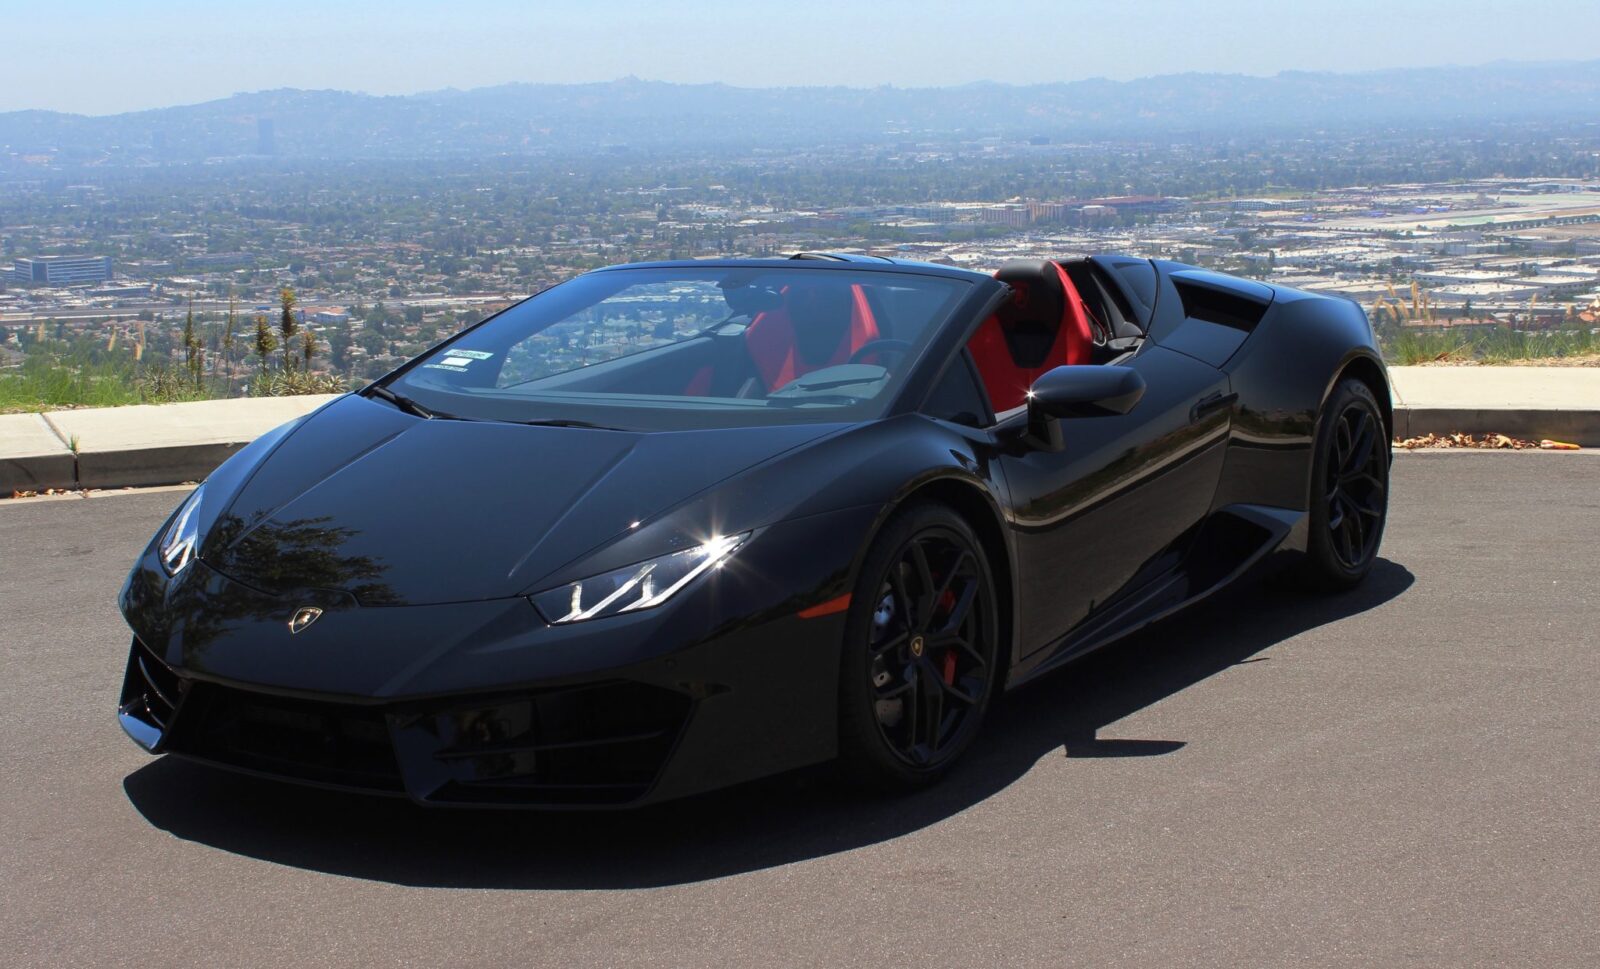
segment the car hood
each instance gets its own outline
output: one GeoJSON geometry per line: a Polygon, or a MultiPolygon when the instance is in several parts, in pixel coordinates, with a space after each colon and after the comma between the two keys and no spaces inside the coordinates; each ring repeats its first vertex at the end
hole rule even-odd
{"type": "Polygon", "coordinates": [[[835,431],[839,425],[805,425],[646,433],[414,418],[380,402],[350,395],[314,414],[264,458],[213,525],[200,553],[208,565],[238,581],[273,594],[312,589],[339,590],[353,595],[364,605],[415,605],[503,598],[529,592],[538,580],[735,474],[835,431]]]}

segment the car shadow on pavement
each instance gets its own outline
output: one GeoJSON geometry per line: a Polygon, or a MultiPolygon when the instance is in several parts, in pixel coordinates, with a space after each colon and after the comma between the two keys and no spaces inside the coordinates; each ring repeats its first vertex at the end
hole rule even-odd
{"type": "Polygon", "coordinates": [[[1133,757],[1166,755],[1185,746],[1177,739],[1097,740],[1098,730],[1270,648],[1297,634],[1375,608],[1407,591],[1415,579],[1404,567],[1380,558],[1366,583],[1354,591],[1326,597],[1287,594],[1251,581],[1005,697],[962,762],[943,782],[928,790],[887,799],[840,788],[823,769],[794,773],[639,811],[563,813],[423,809],[403,800],[332,792],[264,781],[166,757],[125,777],[126,797],[149,822],[179,838],[279,864],[345,876],[415,886],[531,889],[620,889],[691,883],[841,852],[904,836],[952,816],[1008,787],[1044,757],[1133,757]]]}

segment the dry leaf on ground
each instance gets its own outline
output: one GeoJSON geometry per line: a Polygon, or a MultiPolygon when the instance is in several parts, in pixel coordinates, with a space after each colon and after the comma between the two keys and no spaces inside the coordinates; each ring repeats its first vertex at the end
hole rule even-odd
{"type": "Polygon", "coordinates": [[[1407,450],[1438,448],[1443,449],[1463,448],[1474,449],[1539,449],[1540,442],[1514,438],[1501,434],[1476,435],[1459,433],[1441,435],[1431,434],[1403,439],[1397,439],[1393,442],[1395,447],[1407,450]]]}

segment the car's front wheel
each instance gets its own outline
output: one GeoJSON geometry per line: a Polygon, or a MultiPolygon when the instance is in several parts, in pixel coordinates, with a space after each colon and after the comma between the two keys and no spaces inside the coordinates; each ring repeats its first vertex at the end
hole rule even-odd
{"type": "Polygon", "coordinates": [[[904,789],[925,785],[939,778],[970,745],[983,718],[1000,675],[997,665],[998,620],[993,576],[981,543],[969,524],[949,507],[920,503],[900,511],[885,525],[865,558],[852,598],[841,665],[840,708],[840,764],[857,783],[881,789],[904,789]]]}
{"type": "Polygon", "coordinates": [[[1386,523],[1391,447],[1381,411],[1371,389],[1359,380],[1346,379],[1334,387],[1318,423],[1312,471],[1310,519],[1305,577],[1313,587],[1329,590],[1347,589],[1359,583],[1372,568],[1386,523]]]}

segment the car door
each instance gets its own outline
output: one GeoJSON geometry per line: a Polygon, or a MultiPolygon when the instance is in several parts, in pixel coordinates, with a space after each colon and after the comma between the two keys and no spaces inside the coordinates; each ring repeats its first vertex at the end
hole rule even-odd
{"type": "Polygon", "coordinates": [[[1014,431],[1027,417],[1009,414],[997,429],[998,457],[1011,498],[1019,596],[1018,660],[1044,661],[1046,651],[1100,609],[1176,566],[1188,541],[1212,505],[1223,463],[1232,402],[1227,377],[1215,368],[1183,354],[1149,343],[1123,365],[1139,371],[1148,386],[1143,398],[1128,414],[1062,418],[1062,449],[1054,451],[1027,444],[1014,431]]]}

